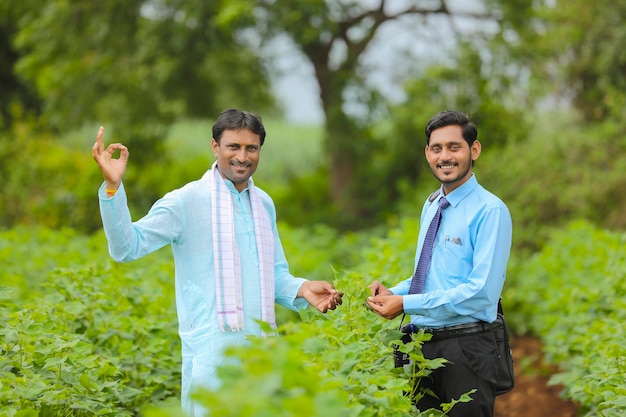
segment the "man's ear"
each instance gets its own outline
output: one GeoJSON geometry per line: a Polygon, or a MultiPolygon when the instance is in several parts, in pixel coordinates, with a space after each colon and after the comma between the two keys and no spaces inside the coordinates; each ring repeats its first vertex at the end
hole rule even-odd
{"type": "Polygon", "coordinates": [[[471,156],[473,161],[475,161],[479,156],[481,152],[481,143],[477,140],[475,140],[472,145],[471,148],[471,156]]]}

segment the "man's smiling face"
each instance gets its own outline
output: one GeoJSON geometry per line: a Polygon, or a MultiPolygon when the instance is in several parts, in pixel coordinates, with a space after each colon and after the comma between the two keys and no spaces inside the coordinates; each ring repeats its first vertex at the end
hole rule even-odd
{"type": "Polygon", "coordinates": [[[426,158],[433,174],[443,185],[445,194],[449,193],[468,180],[472,174],[472,162],[477,159],[480,154],[481,146],[477,139],[470,147],[466,140],[462,137],[462,127],[455,124],[435,129],[431,134],[429,144],[426,146],[425,151],[426,158]]]}
{"type": "Polygon", "coordinates": [[[259,160],[261,148],[261,143],[259,135],[248,129],[242,129],[238,130],[226,130],[222,135],[219,142],[212,140],[212,148],[217,161],[217,167],[222,177],[233,182],[238,191],[242,191],[247,185],[248,179],[253,175],[257,168],[259,160]]]}

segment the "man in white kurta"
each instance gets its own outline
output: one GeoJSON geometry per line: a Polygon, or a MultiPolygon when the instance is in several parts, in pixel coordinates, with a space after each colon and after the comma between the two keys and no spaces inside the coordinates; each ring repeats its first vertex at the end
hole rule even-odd
{"type": "Polygon", "coordinates": [[[153,205],[147,215],[133,223],[121,178],[128,159],[128,150],[122,144],[113,144],[104,150],[102,127],[92,152],[106,179],[99,192],[101,214],[111,256],[118,261],[125,262],[140,258],[168,244],[172,247],[175,263],[176,302],[182,348],[182,400],[184,409],[193,416],[193,404],[189,399],[190,393],[197,387],[213,388],[219,385],[215,370],[224,360],[223,350],[226,346],[245,343],[246,335],[261,335],[261,329],[256,320],[263,318],[273,325],[273,301],[295,310],[305,307],[309,302],[322,312],[335,308],[341,301],[341,295],[327,281],[312,281],[291,276],[277,230],[275,206],[269,195],[254,186],[251,176],[255,170],[265,133],[259,118],[246,112],[231,109],[222,113],[215,124],[222,127],[214,130],[213,148],[217,161],[201,178],[167,194],[153,205]],[[232,206],[232,220],[240,283],[236,286],[241,293],[237,307],[243,310],[241,323],[233,325],[237,321],[226,322],[218,298],[225,298],[220,281],[215,279],[219,271],[215,262],[221,263],[217,251],[214,234],[216,220],[214,216],[215,181],[225,186],[221,196],[229,195],[232,206]],[[257,245],[259,234],[253,214],[254,201],[269,221],[273,251],[272,306],[271,314],[264,314],[262,267],[263,259],[257,245]],[[119,159],[113,159],[112,154],[118,149],[122,152],[119,159]]]}

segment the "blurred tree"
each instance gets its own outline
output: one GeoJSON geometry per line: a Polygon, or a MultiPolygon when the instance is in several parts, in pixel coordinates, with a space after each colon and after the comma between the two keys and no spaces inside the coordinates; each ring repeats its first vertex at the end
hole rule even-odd
{"type": "Polygon", "coordinates": [[[135,184],[132,199],[140,207],[146,207],[157,197],[152,179],[139,175],[146,164],[163,165],[168,159],[162,144],[169,126],[178,116],[211,118],[224,108],[238,106],[261,112],[273,108],[273,101],[265,68],[259,56],[241,36],[237,27],[250,23],[243,14],[236,19],[225,20],[221,17],[222,3],[198,0],[75,0],[24,0],[20,2],[3,2],[0,6],[0,77],[2,103],[0,107],[3,123],[9,128],[16,108],[42,112],[38,125],[56,132],[71,130],[86,124],[93,124],[94,137],[99,123],[109,126],[107,141],[120,141],[129,146],[132,160],[127,176],[135,184]]]}
{"type": "Polygon", "coordinates": [[[536,4],[536,18],[534,24],[527,26],[527,30],[520,32],[521,38],[516,54],[520,62],[525,59],[532,78],[532,90],[534,95],[544,99],[546,105],[554,107],[568,108],[572,105],[580,111],[586,121],[596,122],[611,119],[622,122],[626,117],[626,51],[623,46],[626,40],[626,0],[600,0],[591,2],[583,0],[564,1],[558,0],[544,0],[536,4]]]}
{"type": "MultiPolygon", "coordinates": [[[[380,192],[381,185],[376,179],[372,167],[380,166],[378,149],[368,131],[362,128],[380,115],[383,93],[367,83],[367,75],[370,69],[364,61],[364,55],[383,26],[393,22],[401,24],[414,34],[417,41],[442,43],[440,59],[445,59],[450,52],[445,49],[451,38],[460,38],[470,42],[505,30],[514,31],[531,8],[532,2],[528,0],[503,1],[491,0],[476,3],[470,8],[456,2],[443,0],[426,2],[352,1],[298,0],[263,0],[258,3],[263,13],[257,12],[259,28],[265,39],[274,35],[287,35],[311,63],[319,87],[321,104],[325,117],[325,142],[330,164],[330,185],[333,201],[339,206],[337,212],[346,219],[352,219],[353,224],[360,225],[383,205],[389,205],[386,192],[380,192]],[[366,108],[366,114],[361,117],[364,123],[348,111],[351,97],[357,97],[357,101],[366,108]],[[380,201],[373,201],[372,192],[383,196],[380,201]],[[449,31],[438,30],[445,22],[449,23],[449,31]]],[[[465,76],[467,72],[450,70],[447,74],[437,74],[439,78],[431,80],[436,86],[427,93],[438,96],[437,103],[447,103],[441,98],[455,95],[463,96],[468,101],[472,95],[488,92],[482,83],[472,87],[465,76]],[[463,91],[447,93],[437,88],[441,84],[459,87],[463,91]]],[[[415,71],[421,64],[414,54],[402,61],[405,75],[415,71]]],[[[406,160],[407,150],[399,146],[399,154],[406,160]]],[[[493,105],[495,99],[483,102],[483,108],[493,105]]],[[[384,178],[399,173],[397,169],[391,169],[384,178]]],[[[475,54],[473,65],[480,67],[479,57],[475,54]]],[[[470,70],[470,75],[480,73],[482,67],[470,70]]],[[[425,120],[416,121],[412,120],[423,126],[425,120]]]]}
{"type": "Polygon", "coordinates": [[[20,2],[6,2],[0,3],[0,128],[9,128],[12,124],[16,113],[21,115],[30,114],[39,114],[41,109],[41,103],[35,93],[25,81],[15,74],[15,65],[20,55],[12,42],[18,29],[18,21],[24,10],[24,4],[20,2]]]}
{"type": "Polygon", "coordinates": [[[52,126],[76,125],[80,121],[111,121],[119,128],[125,128],[122,135],[125,141],[131,142],[137,159],[150,160],[160,153],[153,140],[163,135],[161,128],[177,116],[212,117],[225,107],[239,105],[256,108],[267,108],[272,102],[263,66],[257,56],[236,35],[236,28],[219,24],[219,3],[199,0],[106,0],[95,2],[87,0],[67,1],[27,0],[26,13],[21,18],[15,44],[20,56],[17,66],[18,74],[34,84],[52,126]]]}
{"type": "Polygon", "coordinates": [[[369,164],[370,171],[375,173],[367,184],[361,186],[368,188],[370,197],[367,203],[375,213],[385,215],[397,208],[389,206],[388,202],[407,198],[404,194],[416,195],[416,186],[421,193],[432,191],[438,184],[435,180],[427,181],[431,176],[424,157],[425,137],[425,125],[431,116],[444,109],[454,109],[468,113],[472,121],[478,126],[479,138],[485,150],[491,151],[501,149],[508,143],[520,143],[527,137],[530,127],[522,106],[524,102],[515,87],[518,76],[502,69],[505,59],[488,60],[482,56],[481,51],[486,49],[472,43],[460,42],[456,50],[450,52],[448,62],[433,65],[425,69],[405,83],[406,100],[391,107],[385,123],[380,125],[371,133],[376,141],[376,159],[369,164]],[[426,179],[421,175],[427,171],[426,179]]]}

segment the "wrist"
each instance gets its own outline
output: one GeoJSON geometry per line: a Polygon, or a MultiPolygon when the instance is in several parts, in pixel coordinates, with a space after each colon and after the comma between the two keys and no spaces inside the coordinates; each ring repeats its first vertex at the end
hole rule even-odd
{"type": "Polygon", "coordinates": [[[308,281],[303,282],[299,289],[298,290],[297,297],[304,298],[306,298],[306,295],[308,291],[308,288],[310,281],[306,280],[308,281]]]}
{"type": "Polygon", "coordinates": [[[108,197],[111,197],[115,195],[119,188],[121,184],[122,183],[118,183],[106,181],[105,184],[105,191],[108,197]]]}

